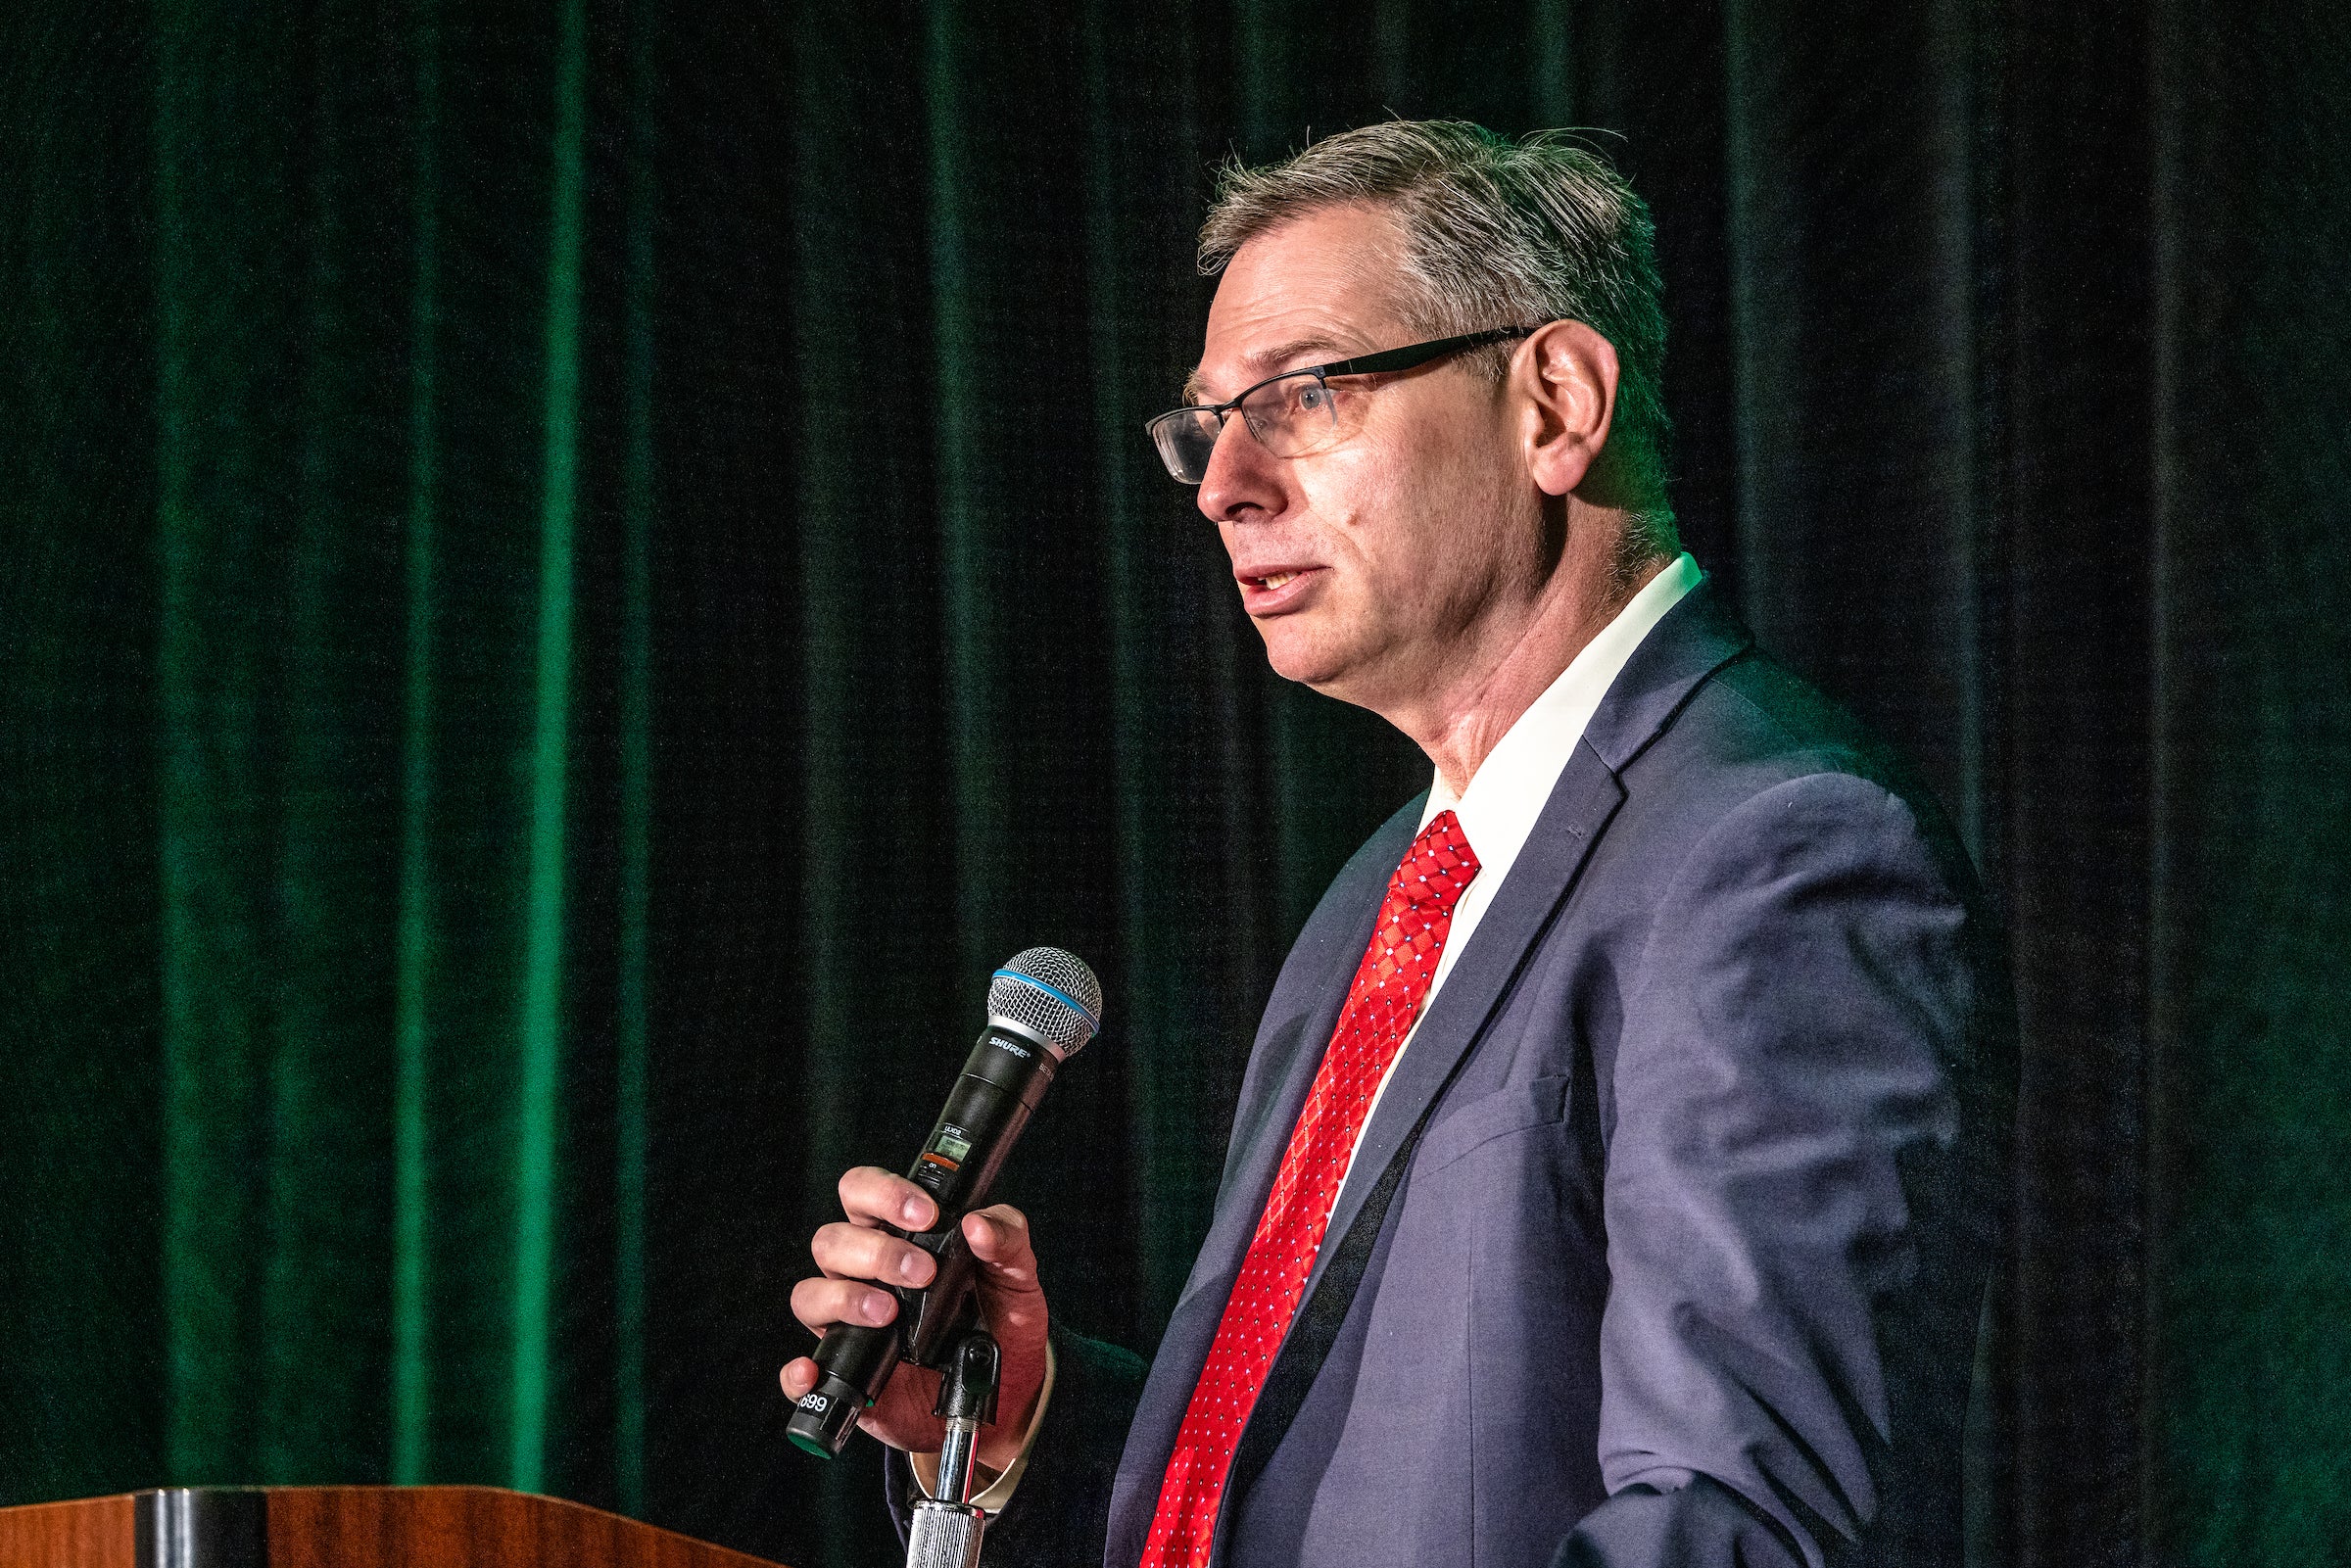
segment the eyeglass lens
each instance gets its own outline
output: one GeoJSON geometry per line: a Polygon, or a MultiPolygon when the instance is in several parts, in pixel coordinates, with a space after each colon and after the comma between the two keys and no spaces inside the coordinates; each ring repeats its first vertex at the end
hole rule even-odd
{"type": "MultiPolygon", "coordinates": [[[[1336,431],[1335,399],[1319,377],[1302,374],[1280,378],[1249,391],[1237,409],[1253,436],[1271,455],[1287,457],[1306,454],[1336,431]]],[[[1203,482],[1223,421],[1207,409],[1182,408],[1154,420],[1151,431],[1170,474],[1182,483],[1195,484],[1203,482]]]]}
{"type": "Polygon", "coordinates": [[[1180,482],[1197,485],[1203,481],[1222,424],[1217,414],[1201,409],[1182,408],[1161,415],[1151,423],[1151,433],[1170,475],[1180,482]]]}

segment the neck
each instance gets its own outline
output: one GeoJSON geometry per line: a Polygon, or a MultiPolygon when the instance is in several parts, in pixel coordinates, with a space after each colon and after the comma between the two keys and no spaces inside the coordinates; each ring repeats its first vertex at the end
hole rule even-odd
{"type": "Polygon", "coordinates": [[[1571,527],[1570,543],[1548,581],[1518,614],[1500,624],[1449,680],[1424,695],[1382,714],[1416,742],[1430,759],[1442,787],[1459,799],[1479,767],[1511,727],[1666,562],[1655,559],[1627,575],[1616,554],[1620,530],[1571,527]]]}

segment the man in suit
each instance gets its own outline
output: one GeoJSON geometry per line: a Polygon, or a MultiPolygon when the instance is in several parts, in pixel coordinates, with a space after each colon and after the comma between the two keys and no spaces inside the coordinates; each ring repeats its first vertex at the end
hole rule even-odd
{"type": "MultiPolygon", "coordinates": [[[[1243,1085],[1211,1231],[1151,1365],[1052,1328],[1023,1217],[1002,1206],[965,1221],[1005,1362],[1001,1419],[984,1441],[990,1561],[1232,1568],[1954,1562],[1960,1442],[1977,1320],[2001,1217],[2008,999],[1970,868],[1934,802],[1847,715],[1759,652],[1675,539],[1664,491],[1660,316],[1646,211],[1613,171],[1571,143],[1504,141],[1468,125],[1394,122],[1330,138],[1277,166],[1228,175],[1203,236],[1203,263],[1223,273],[1185,405],[1151,425],[1163,458],[1223,535],[1242,598],[1278,673],[1382,714],[1424,748],[1435,776],[1341,871],[1297,940],[1271,996],[1243,1085]]],[[[792,1307],[807,1326],[888,1320],[895,1303],[870,1282],[923,1283],[931,1261],[882,1226],[925,1224],[929,1201],[908,1182],[875,1168],[850,1172],[792,1307]]],[[[864,1423],[893,1449],[892,1500],[931,1481],[933,1376],[903,1368],[864,1423]]],[[[782,1373],[794,1398],[814,1381],[802,1359],[782,1373]]]]}

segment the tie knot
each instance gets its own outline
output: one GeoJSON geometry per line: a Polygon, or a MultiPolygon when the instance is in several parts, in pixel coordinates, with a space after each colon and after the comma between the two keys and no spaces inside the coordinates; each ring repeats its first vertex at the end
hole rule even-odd
{"type": "Polygon", "coordinates": [[[1440,812],[1419,832],[1391,880],[1390,892],[1426,911],[1451,910],[1481,867],[1453,809],[1440,812]]]}

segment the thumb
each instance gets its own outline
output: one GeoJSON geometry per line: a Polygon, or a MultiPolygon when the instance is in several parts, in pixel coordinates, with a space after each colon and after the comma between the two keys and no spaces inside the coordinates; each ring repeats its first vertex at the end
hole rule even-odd
{"type": "Polygon", "coordinates": [[[998,1205],[967,1214],[962,1229],[973,1256],[983,1265],[992,1289],[1018,1292],[1037,1290],[1036,1264],[1026,1215],[1010,1206],[998,1205]]]}

